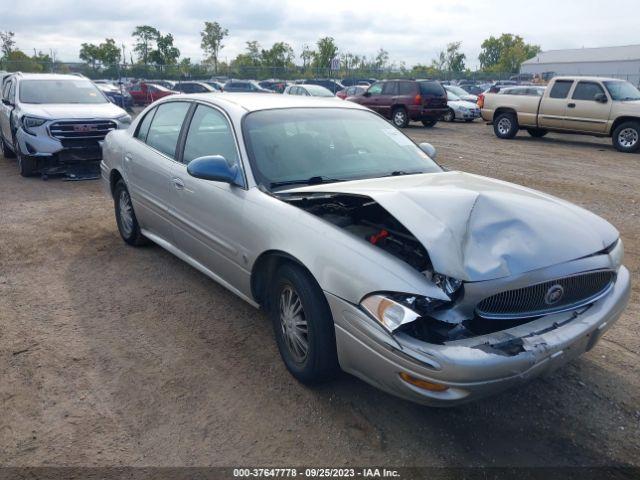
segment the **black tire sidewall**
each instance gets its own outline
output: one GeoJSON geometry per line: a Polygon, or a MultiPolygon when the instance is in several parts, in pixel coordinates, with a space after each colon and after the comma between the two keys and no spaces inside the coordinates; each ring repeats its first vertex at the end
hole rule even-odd
{"type": "Polygon", "coordinates": [[[114,211],[118,230],[121,237],[128,245],[137,246],[144,244],[145,237],[141,233],[135,212],[132,204],[133,227],[130,235],[126,236],[122,228],[120,212],[120,195],[124,190],[129,196],[129,201],[131,202],[130,194],[124,182],[121,180],[116,183],[113,196],[114,202],[114,211]]]}
{"type": "Polygon", "coordinates": [[[625,122],[619,125],[614,131],[612,137],[613,144],[616,149],[621,152],[626,153],[634,153],[640,151],[640,139],[633,147],[629,148],[622,146],[618,141],[619,133],[623,130],[627,128],[634,128],[640,137],[640,122],[632,122],[625,122]]]}
{"type": "Polygon", "coordinates": [[[272,322],[277,345],[285,365],[291,374],[299,381],[306,384],[311,384],[326,381],[333,377],[338,369],[334,324],[330,309],[323,292],[313,277],[304,269],[292,263],[287,263],[278,269],[270,290],[269,313],[272,322]],[[298,295],[301,301],[307,323],[308,352],[305,361],[301,363],[296,362],[289,351],[280,323],[279,308],[279,301],[280,293],[287,286],[292,287],[298,295]]]}
{"type": "Polygon", "coordinates": [[[451,107],[443,117],[443,120],[447,122],[454,122],[455,120],[455,113],[451,107]]]}
{"type": "Polygon", "coordinates": [[[422,120],[422,122],[423,126],[427,128],[431,128],[435,126],[438,122],[438,120],[422,120]]]}
{"type": "Polygon", "coordinates": [[[502,139],[512,139],[517,135],[519,128],[516,116],[512,113],[502,113],[495,119],[494,124],[494,132],[496,136],[502,139]],[[499,131],[498,126],[500,122],[503,118],[508,118],[511,123],[511,127],[507,133],[503,134],[499,131]]]}

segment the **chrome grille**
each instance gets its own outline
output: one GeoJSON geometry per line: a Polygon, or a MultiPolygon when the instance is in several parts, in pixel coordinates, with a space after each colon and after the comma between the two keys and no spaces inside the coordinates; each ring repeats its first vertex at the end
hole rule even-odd
{"type": "Polygon", "coordinates": [[[116,122],[109,120],[82,120],[78,121],[59,121],[52,124],[49,128],[51,136],[58,139],[91,139],[102,140],[108,132],[117,128],[116,122]]]}
{"type": "Polygon", "coordinates": [[[601,270],[558,279],[518,289],[501,292],[483,300],[477,305],[476,310],[479,315],[486,318],[525,318],[548,314],[582,306],[594,301],[608,289],[615,279],[615,272],[607,270],[601,270]],[[557,301],[553,295],[559,291],[563,293],[557,301]]]}

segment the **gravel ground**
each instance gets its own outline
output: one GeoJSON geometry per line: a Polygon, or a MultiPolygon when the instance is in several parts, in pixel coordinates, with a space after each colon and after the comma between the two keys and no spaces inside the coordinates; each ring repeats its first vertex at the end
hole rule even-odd
{"type": "Polygon", "coordinates": [[[439,124],[435,129],[407,128],[414,139],[434,143],[445,166],[515,182],[562,197],[600,214],[619,228],[626,246],[626,261],[635,282],[631,303],[623,316],[592,351],[552,375],[484,401],[453,409],[429,409],[391,397],[346,374],[331,384],[312,389],[296,383],[286,371],[278,355],[267,317],[159,247],[130,248],[118,238],[111,203],[98,181],[74,182],[19,178],[14,160],[0,159],[0,461],[2,465],[24,466],[49,465],[84,466],[274,465],[513,466],[640,465],[639,285],[640,255],[640,155],[617,154],[607,140],[556,135],[534,140],[524,134],[509,142],[496,139],[489,127],[479,124],[439,124]]]}

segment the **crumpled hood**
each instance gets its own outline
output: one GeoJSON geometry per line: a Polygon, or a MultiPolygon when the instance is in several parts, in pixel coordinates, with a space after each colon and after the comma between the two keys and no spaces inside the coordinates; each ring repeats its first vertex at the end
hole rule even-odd
{"type": "Polygon", "coordinates": [[[100,104],[22,104],[21,108],[25,114],[48,119],[91,119],[116,118],[126,114],[126,111],[110,102],[106,101],[106,103],[100,104]]]}
{"type": "Polygon", "coordinates": [[[605,249],[619,238],[617,230],[605,220],[590,212],[560,199],[523,187],[505,182],[462,172],[447,172],[373,179],[305,187],[293,189],[287,192],[320,192],[364,195],[372,198],[404,225],[427,249],[436,272],[467,281],[483,281],[514,275],[581,258],[605,249]]]}

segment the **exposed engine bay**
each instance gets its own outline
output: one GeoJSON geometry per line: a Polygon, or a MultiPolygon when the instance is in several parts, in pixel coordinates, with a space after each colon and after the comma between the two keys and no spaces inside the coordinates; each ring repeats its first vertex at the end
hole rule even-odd
{"type": "Polygon", "coordinates": [[[303,196],[293,195],[278,195],[279,198],[325,220],[378,247],[397,257],[419,271],[429,275],[432,268],[428,253],[424,247],[408,230],[380,205],[369,197],[364,196],[337,194],[308,194],[303,196]]]}

